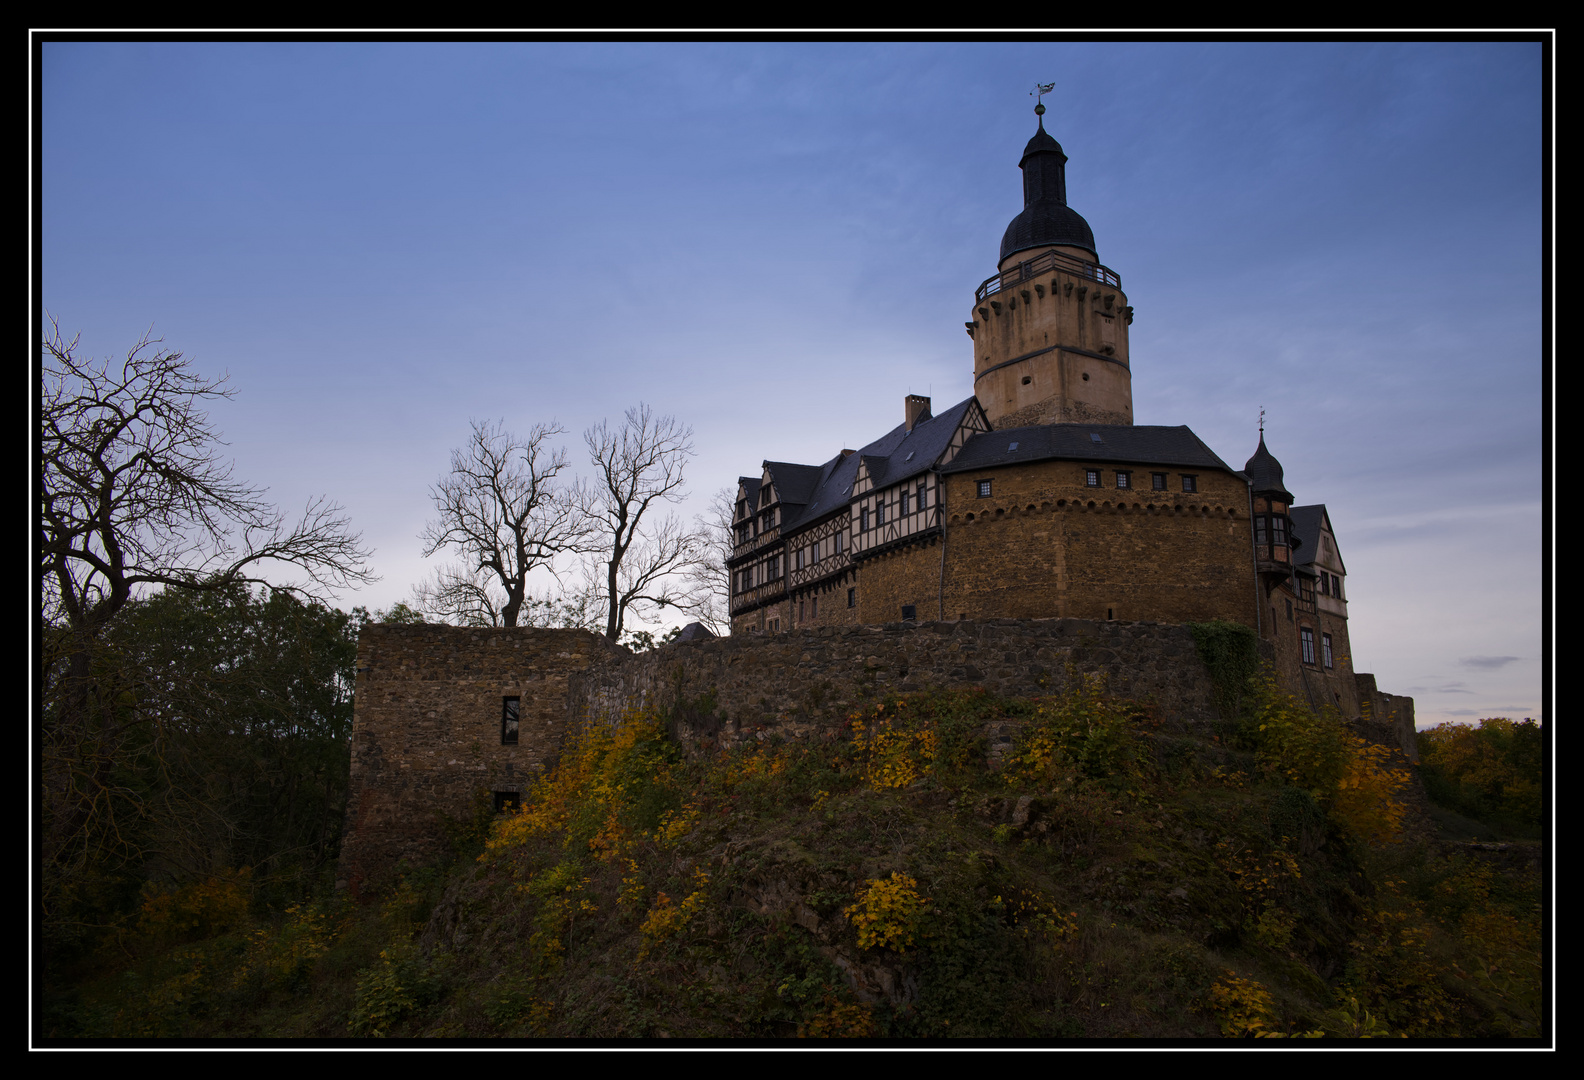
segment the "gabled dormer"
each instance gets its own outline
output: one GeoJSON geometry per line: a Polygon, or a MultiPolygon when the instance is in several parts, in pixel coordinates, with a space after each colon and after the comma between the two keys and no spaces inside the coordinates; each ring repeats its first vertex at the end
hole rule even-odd
{"type": "Polygon", "coordinates": [[[1321,609],[1342,617],[1347,616],[1345,579],[1346,571],[1324,503],[1290,508],[1290,514],[1294,536],[1303,543],[1294,554],[1295,565],[1312,580],[1316,603],[1321,609]]]}

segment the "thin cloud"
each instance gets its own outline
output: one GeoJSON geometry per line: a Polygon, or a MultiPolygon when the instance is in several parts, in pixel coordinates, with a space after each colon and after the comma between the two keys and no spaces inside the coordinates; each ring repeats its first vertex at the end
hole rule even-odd
{"type": "Polygon", "coordinates": [[[1499,669],[1509,663],[1523,659],[1515,656],[1475,656],[1461,659],[1459,663],[1464,666],[1487,670],[1499,669]]]}

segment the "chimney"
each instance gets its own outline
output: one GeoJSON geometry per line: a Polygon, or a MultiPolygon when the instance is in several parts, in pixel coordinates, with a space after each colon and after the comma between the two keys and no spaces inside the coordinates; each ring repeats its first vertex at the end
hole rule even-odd
{"type": "Polygon", "coordinates": [[[910,432],[918,423],[931,418],[930,400],[929,396],[909,395],[904,398],[905,414],[905,427],[910,432]]]}

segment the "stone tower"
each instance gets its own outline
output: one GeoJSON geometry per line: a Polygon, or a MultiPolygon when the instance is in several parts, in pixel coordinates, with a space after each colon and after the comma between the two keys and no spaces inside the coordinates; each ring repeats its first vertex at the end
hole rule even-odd
{"type": "Polygon", "coordinates": [[[998,272],[978,287],[967,329],[974,342],[974,390],[995,428],[1058,423],[1133,424],[1127,328],[1133,317],[1117,273],[1099,263],[1092,232],[1086,220],[1066,204],[1065,155],[1059,143],[1043,130],[1043,105],[1036,106],[1040,126],[1021,157],[1025,206],[1009,225],[1002,239],[998,272]]]}

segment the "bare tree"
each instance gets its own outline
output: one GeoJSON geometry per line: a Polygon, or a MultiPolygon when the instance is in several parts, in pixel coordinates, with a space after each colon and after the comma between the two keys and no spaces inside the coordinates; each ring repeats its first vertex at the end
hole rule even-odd
{"type": "Polygon", "coordinates": [[[567,468],[566,452],[548,444],[566,430],[555,424],[536,424],[522,440],[504,430],[504,424],[474,421],[469,445],[452,453],[452,470],[430,491],[439,515],[421,533],[426,558],[445,547],[457,550],[463,565],[439,571],[434,582],[420,588],[420,598],[435,616],[471,624],[517,626],[522,615],[531,572],[542,568],[555,572],[558,557],[583,551],[586,526],[577,502],[555,480],[567,468]]]}
{"type": "Polygon", "coordinates": [[[669,416],[656,417],[646,404],[627,410],[623,426],[612,432],[604,421],[586,431],[584,437],[596,474],[581,490],[581,504],[597,538],[605,609],[605,632],[609,641],[618,641],[629,611],[644,607],[686,607],[691,596],[683,577],[704,558],[706,543],[698,531],[685,529],[674,516],[657,513],[667,503],[680,502],[684,495],[684,468],[693,451],[691,429],[669,416]]]}
{"type": "Polygon", "coordinates": [[[64,341],[55,323],[43,346],[42,426],[39,462],[38,574],[43,593],[42,620],[95,635],[141,588],[152,586],[217,589],[241,582],[263,583],[262,568],[271,561],[294,565],[309,578],[294,590],[321,598],[331,590],[372,580],[367,552],[339,507],[321,498],[312,501],[294,525],[262,499],[263,491],[232,478],[232,465],[221,460],[215,447],[224,445],[203,411],[208,403],[233,396],[224,379],[208,380],[194,373],[182,354],[150,349],[158,342],[144,335],[121,363],[76,358],[77,339],[64,341]]]}
{"type": "Polygon", "coordinates": [[[223,444],[204,411],[209,404],[232,396],[224,380],[202,378],[180,352],[167,352],[145,333],[120,362],[77,357],[78,339],[65,340],[53,319],[44,342],[38,458],[37,580],[41,602],[46,908],[64,881],[120,842],[110,807],[138,799],[111,777],[132,731],[149,722],[106,640],[106,631],[130,602],[149,589],[221,590],[245,583],[267,583],[262,572],[275,562],[303,571],[306,579],[283,588],[316,598],[347,585],[373,580],[366,550],[339,507],[323,499],[310,501],[302,518],[291,524],[263,498],[263,490],[236,480],[216,449],[223,444]]]}
{"type": "Polygon", "coordinates": [[[701,560],[687,574],[691,599],[687,610],[718,637],[730,633],[730,573],[728,562],[733,550],[734,489],[721,488],[713,495],[708,512],[695,520],[695,529],[705,541],[701,560]]]}
{"type": "MultiPolygon", "coordinates": [[[[411,606],[416,611],[453,625],[494,627],[504,625],[504,610],[510,599],[491,569],[463,564],[447,565],[436,570],[433,576],[414,587],[411,606]]],[[[519,620],[528,624],[520,609],[519,620]]]]}

